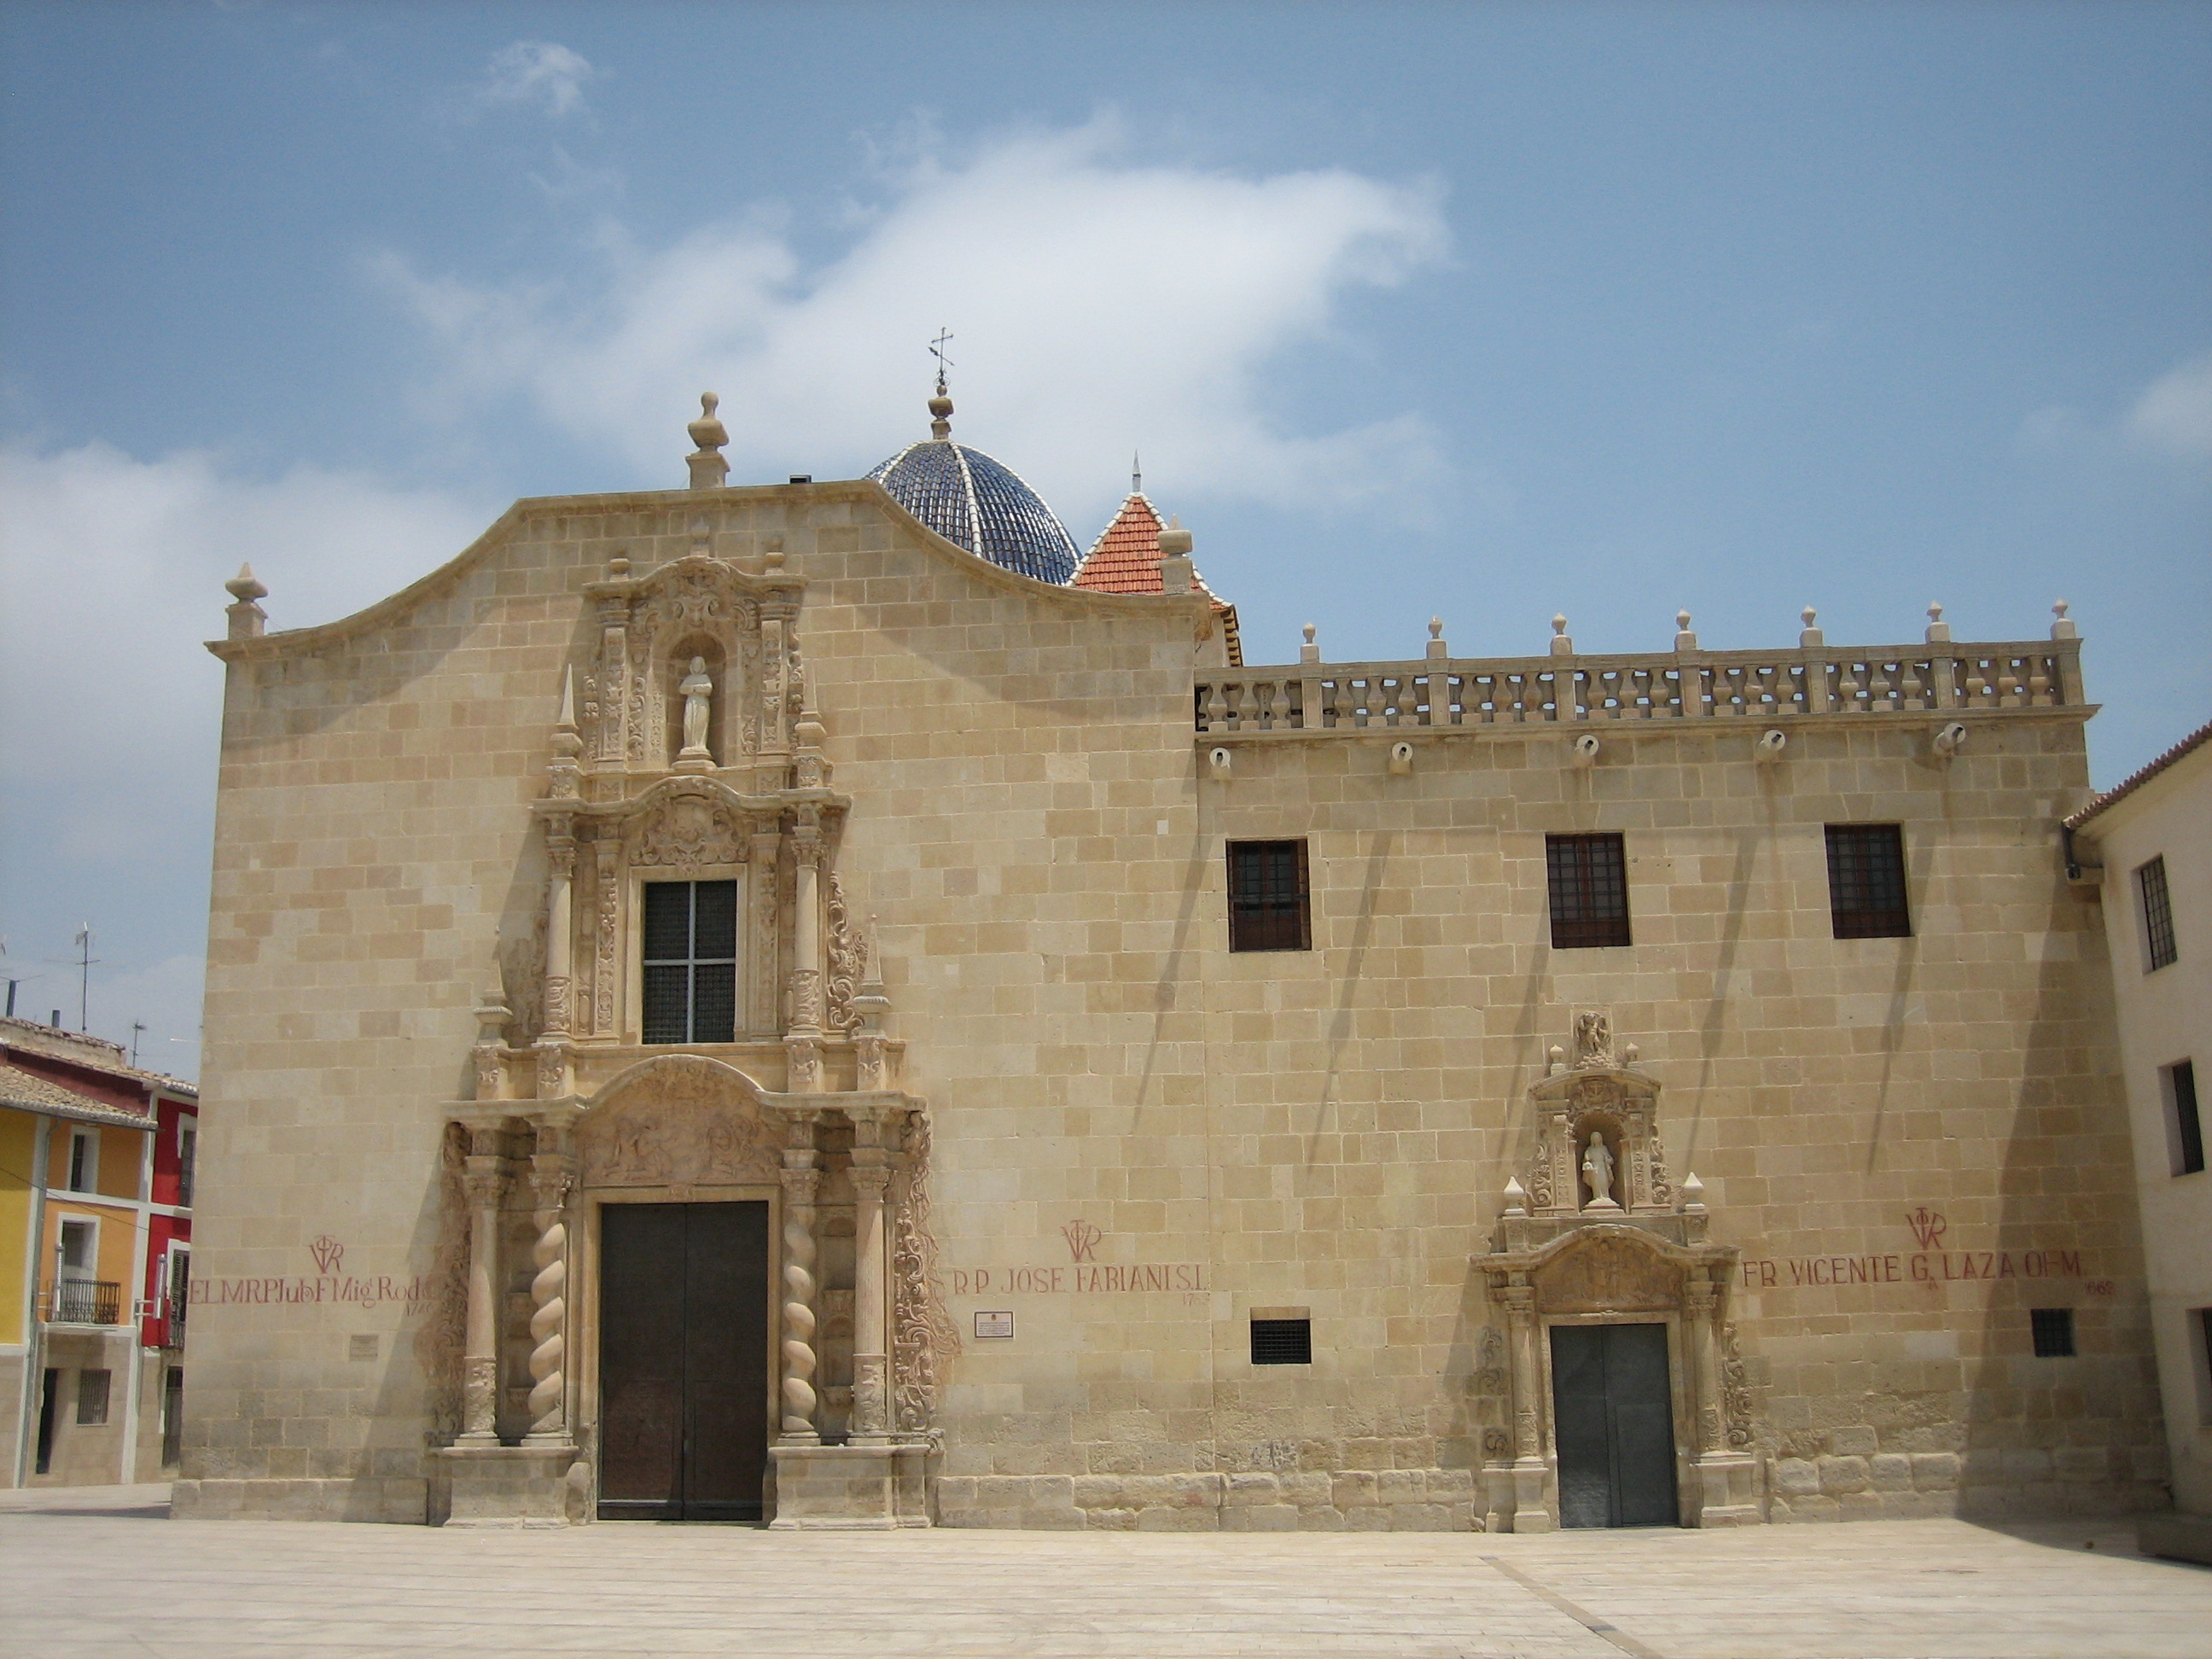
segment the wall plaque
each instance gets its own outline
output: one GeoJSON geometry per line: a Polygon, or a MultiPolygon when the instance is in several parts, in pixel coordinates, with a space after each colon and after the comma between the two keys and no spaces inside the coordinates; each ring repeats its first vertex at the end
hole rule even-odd
{"type": "Polygon", "coordinates": [[[974,1335],[978,1340],[1012,1340],[1015,1334],[1015,1316],[1012,1310],[998,1311],[977,1311],[974,1316],[974,1335]]]}

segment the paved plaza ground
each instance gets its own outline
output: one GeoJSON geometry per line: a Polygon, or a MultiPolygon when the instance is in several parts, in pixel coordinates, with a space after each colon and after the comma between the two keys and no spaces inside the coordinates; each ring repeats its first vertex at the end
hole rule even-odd
{"type": "Polygon", "coordinates": [[[1698,1531],[1576,1532],[1547,1536],[1400,1534],[1180,1534],[933,1530],[884,1534],[793,1534],[734,1528],[613,1524],[538,1532],[167,1520],[164,1486],[0,1492],[0,1655],[246,1659],[270,1656],[731,1655],[752,1659],[974,1656],[999,1659],[1294,1659],[1384,1656],[1423,1659],[2212,1659],[2212,1570],[2139,1558],[2126,1526],[2095,1522],[1998,1530],[1939,1520],[1698,1531]]]}

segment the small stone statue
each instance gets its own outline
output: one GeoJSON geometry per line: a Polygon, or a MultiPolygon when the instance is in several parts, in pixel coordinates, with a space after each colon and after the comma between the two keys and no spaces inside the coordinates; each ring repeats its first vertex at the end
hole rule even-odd
{"type": "Polygon", "coordinates": [[[1611,1194],[1615,1159],[1605,1145],[1601,1134],[1593,1133],[1581,1166],[1591,1194],[1588,1208],[1620,1208],[1611,1194]]]}
{"type": "Polygon", "coordinates": [[[678,689],[684,699],[683,726],[683,756],[687,758],[710,758],[706,744],[709,725],[709,703],[714,683],[707,672],[703,658],[695,656],[691,660],[688,675],[682,680],[678,689]]]}

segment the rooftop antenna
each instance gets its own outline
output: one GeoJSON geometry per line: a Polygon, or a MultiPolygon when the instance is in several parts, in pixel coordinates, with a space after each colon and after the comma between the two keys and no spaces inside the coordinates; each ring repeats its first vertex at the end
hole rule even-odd
{"type": "Polygon", "coordinates": [[[1132,495],[1142,495],[1140,459],[1137,452],[1133,451],[1132,477],[1132,495]]]}
{"type": "Polygon", "coordinates": [[[130,1054],[130,1065],[136,1069],[138,1061],[139,1036],[149,1028],[143,1022],[134,1021],[131,1027],[132,1039],[130,1054]]]}
{"type": "Polygon", "coordinates": [[[89,968],[97,959],[92,958],[89,954],[93,941],[93,933],[88,922],[82,924],[74,941],[80,950],[81,994],[79,1031],[88,1030],[88,983],[89,968]]]}

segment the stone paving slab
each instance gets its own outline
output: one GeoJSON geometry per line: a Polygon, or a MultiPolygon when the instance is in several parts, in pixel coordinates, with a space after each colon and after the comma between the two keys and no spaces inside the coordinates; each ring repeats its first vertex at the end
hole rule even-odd
{"type": "Polygon", "coordinates": [[[1996,1531],[1947,1519],[1730,1530],[1495,1534],[1167,1534],[937,1530],[883,1534],[791,1534],[737,1528],[606,1524],[578,1529],[477,1531],[367,1525],[169,1522],[161,1486],[0,1492],[0,1652],[10,1656],[162,1656],[162,1659],[276,1659],[276,1656],[733,1655],[761,1659],[2212,1659],[2212,1570],[2137,1557],[2126,1526],[2096,1522],[1996,1531]]]}

